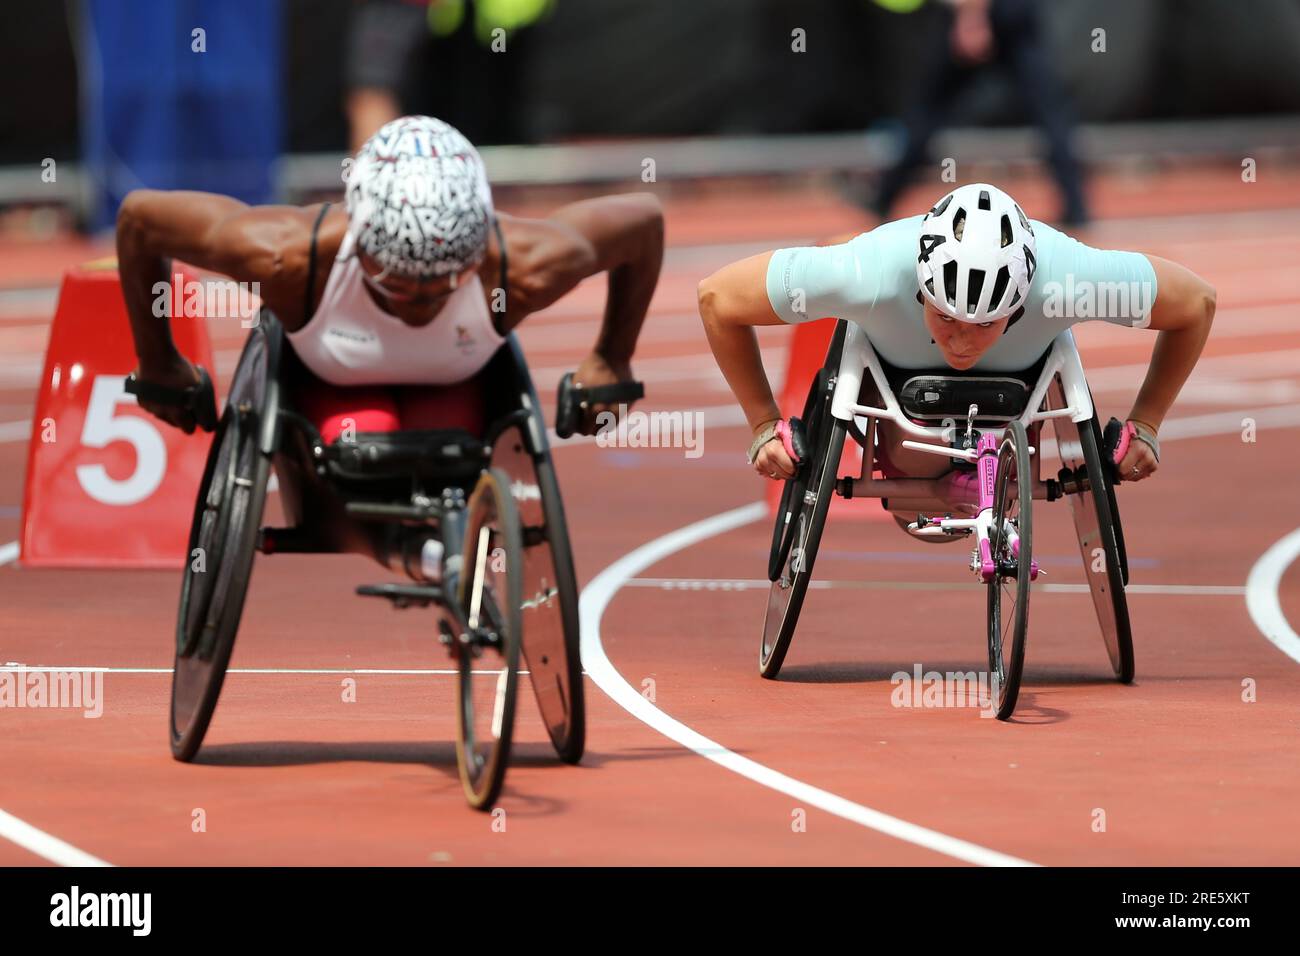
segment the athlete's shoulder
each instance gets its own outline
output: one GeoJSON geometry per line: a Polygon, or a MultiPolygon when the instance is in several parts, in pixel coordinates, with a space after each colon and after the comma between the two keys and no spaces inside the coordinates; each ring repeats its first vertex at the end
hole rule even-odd
{"type": "Polygon", "coordinates": [[[1151,268],[1144,254],[1129,251],[1096,247],[1047,224],[1031,220],[1035,241],[1038,272],[1046,276],[1070,273],[1080,277],[1099,279],[1118,268],[1145,270],[1151,268]]]}
{"type": "Polygon", "coordinates": [[[1028,219],[1035,241],[1035,245],[1040,253],[1047,251],[1063,246],[1073,245],[1084,245],[1081,241],[1047,223],[1032,219],[1028,219]]]}
{"type": "Polygon", "coordinates": [[[882,223],[863,235],[870,236],[874,235],[884,241],[900,241],[905,240],[910,243],[915,243],[919,234],[920,226],[924,216],[919,214],[913,216],[882,223]]]}

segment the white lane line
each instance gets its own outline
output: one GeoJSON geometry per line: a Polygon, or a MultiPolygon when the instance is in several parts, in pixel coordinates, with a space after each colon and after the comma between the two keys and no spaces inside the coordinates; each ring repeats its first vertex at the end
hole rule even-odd
{"type": "Polygon", "coordinates": [[[0,545],[0,566],[13,562],[18,558],[20,550],[19,542],[15,541],[0,545]]]}
{"type": "Polygon", "coordinates": [[[36,828],[0,809],[0,836],[42,858],[61,866],[94,867],[108,867],[113,865],[36,828]]]}
{"type": "Polygon", "coordinates": [[[1265,637],[1293,660],[1300,664],[1300,637],[1287,621],[1282,611],[1279,594],[1281,579],[1286,570],[1300,555],[1300,528],[1281,539],[1268,549],[1253,566],[1248,576],[1246,587],[1246,604],[1252,620],[1265,637]]]}
{"type": "Polygon", "coordinates": [[[709,538],[766,518],[766,505],[760,502],[722,513],[694,523],[646,543],[605,568],[584,588],[580,600],[580,627],[583,665],[594,683],[624,709],[660,733],[709,760],[763,786],[782,792],[800,802],[898,839],[968,863],[990,866],[1030,866],[1034,864],[897,818],[800,781],[733,752],[667,715],[634,689],[612,665],[601,644],[600,625],[604,611],[618,590],[638,573],[679,551],[709,538]]]}
{"type": "MultiPolygon", "coordinates": [[[[636,577],[626,581],[624,586],[689,591],[724,591],[769,590],[770,582],[765,579],[661,578],[649,577],[636,577]]],[[[807,585],[811,589],[918,590],[970,590],[984,587],[976,581],[958,582],[930,582],[875,580],[814,580],[807,585]]],[[[1247,592],[1246,586],[1232,585],[1129,584],[1124,590],[1126,594],[1241,596],[1247,592]]],[[[1079,594],[1089,592],[1089,586],[1085,584],[1051,583],[1035,583],[1034,592],[1079,594]]]]}
{"type": "Polygon", "coordinates": [[[0,443],[26,441],[31,435],[32,421],[28,420],[0,423],[0,443]]]}

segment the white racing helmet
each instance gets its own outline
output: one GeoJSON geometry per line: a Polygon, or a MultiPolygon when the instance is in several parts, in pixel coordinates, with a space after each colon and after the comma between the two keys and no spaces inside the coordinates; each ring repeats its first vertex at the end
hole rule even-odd
{"type": "Polygon", "coordinates": [[[933,307],[948,317],[970,323],[994,322],[1013,315],[1024,304],[1036,267],[1036,245],[1032,227],[1017,203],[1005,192],[989,184],[978,183],[961,186],[938,202],[922,220],[919,235],[919,252],[916,267],[920,292],[933,307]]]}
{"type": "Polygon", "coordinates": [[[413,115],[402,117],[385,124],[360,148],[347,178],[346,201],[350,228],[359,248],[393,274],[419,278],[462,272],[477,265],[485,254],[493,211],[491,194],[482,159],[471,143],[456,128],[434,117],[413,115]]]}

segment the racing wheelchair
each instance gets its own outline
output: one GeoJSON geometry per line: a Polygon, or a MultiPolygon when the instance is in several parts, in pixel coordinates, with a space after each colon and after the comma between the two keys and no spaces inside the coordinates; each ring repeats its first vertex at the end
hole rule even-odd
{"type": "Polygon", "coordinates": [[[876,498],[913,536],[938,541],[974,540],[970,568],[986,588],[987,647],[992,701],[1000,720],[1012,716],[1019,691],[1027,636],[1030,587],[1040,571],[1032,555],[1032,501],[1066,499],[1070,505],[1090,591],[1112,670],[1119,682],[1130,683],[1134,675],[1134,653],[1125,593],[1128,565],[1115,491],[1123,425],[1114,419],[1101,429],[1072,334],[1064,330],[1032,367],[1019,374],[897,369],[882,360],[858,325],[839,319],[825,362],[811,384],[801,418],[792,421],[799,466],[782,490],[769,554],[769,595],[760,650],[760,674],[775,679],[793,639],[832,498],[876,498]],[[888,461],[884,432],[911,451],[949,457],[953,469],[935,479],[902,476],[888,461]],[[1055,477],[1041,477],[1042,425],[1051,422],[1061,466],[1055,477]],[[846,435],[863,448],[861,474],[839,475],[846,435]]]}
{"type": "MultiPolygon", "coordinates": [[[[170,745],[177,760],[188,761],[197,755],[215,709],[232,652],[256,553],[336,553],[342,549],[335,519],[367,539],[411,580],[360,587],[357,594],[388,599],[396,608],[433,607],[438,611],[437,633],[457,668],[457,764],[467,800],[476,809],[489,809],[501,791],[510,750],[521,661],[525,666],[551,742],[563,762],[578,763],[585,747],[585,713],[579,645],[577,589],[565,517],[540,405],[520,347],[511,334],[483,371],[487,428],[481,436],[457,429],[359,433],[326,443],[310,420],[292,409],[287,379],[304,372],[273,313],[263,309],[245,344],[218,422],[207,372],[195,388],[180,393],[129,380],[128,391],[208,411],[216,428],[194,510],[179,605],[170,714],[170,745]],[[263,507],[273,469],[282,491],[298,500],[301,518],[289,528],[262,528],[263,507]],[[421,556],[430,541],[443,558],[433,575],[421,556]]],[[[644,394],[639,382],[580,390],[567,375],[558,394],[557,435],[573,432],[582,403],[635,399],[644,394]]]]}

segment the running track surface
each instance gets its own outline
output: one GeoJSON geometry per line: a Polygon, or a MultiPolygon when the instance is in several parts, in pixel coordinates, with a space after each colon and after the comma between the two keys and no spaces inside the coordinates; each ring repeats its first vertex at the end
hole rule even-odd
{"type": "MultiPolygon", "coordinates": [[[[1300,620],[1300,572],[1278,551],[1250,577],[1263,555],[1297,526],[1295,433],[1300,423],[1300,273],[1284,265],[1300,257],[1300,186],[1280,175],[1246,186],[1230,168],[1111,178],[1097,184],[1098,223],[1083,237],[1098,245],[1150,251],[1185,263],[1218,286],[1219,313],[1206,355],[1169,419],[1159,477],[1119,493],[1131,561],[1138,678],[1129,688],[1111,682],[1065,505],[1036,507],[1036,554],[1049,575],[1034,591],[1025,683],[1015,721],[1002,725],[969,708],[894,708],[894,672],[978,670],[983,654],[983,594],[970,578],[963,546],[917,543],[880,520],[832,522],[823,541],[813,590],[780,682],[762,681],[755,672],[769,525],[741,455],[749,440],[707,352],[693,304],[697,279],[742,254],[864,228],[861,215],[823,194],[734,191],[668,202],[670,252],[634,368],[650,390],[646,408],[705,410],[704,456],[689,461],[680,449],[602,449],[585,442],[557,450],[583,593],[590,749],[578,768],[554,760],[527,688],[522,687],[518,746],[496,818],[467,810],[455,772],[452,678],[435,674],[355,674],[353,670],[445,670],[427,612],[400,612],[351,596],[354,585],[384,578],[358,558],[259,557],[227,685],[198,763],[173,763],[165,739],[177,573],[0,569],[0,663],[107,668],[103,718],[56,710],[1,710],[0,865],[100,860],[118,864],[1290,864],[1300,850],[1294,819],[1300,654],[1285,642],[1300,620]],[[1257,625],[1248,608],[1248,577],[1260,606],[1281,609],[1257,625]],[[341,680],[357,679],[357,702],[342,702],[341,680]],[[1242,442],[1242,419],[1258,421],[1257,442],[1242,442]]],[[[20,423],[30,419],[53,298],[40,292],[5,297],[0,335],[0,546],[17,538],[26,442],[20,423]]],[[[524,326],[522,338],[543,395],[584,353],[594,335],[604,285],[593,281],[524,326]]],[[[1092,323],[1076,331],[1102,415],[1126,413],[1156,336],[1092,323]]],[[[5,248],[5,287],[44,287],[103,247],[68,242],[5,248]]],[[[223,380],[236,360],[240,330],[214,323],[211,331],[223,380]]],[[[780,383],[786,331],[761,332],[771,376],[780,383]]],[[[1052,207],[1041,182],[1010,183],[1030,211],[1052,207]]]]}

